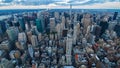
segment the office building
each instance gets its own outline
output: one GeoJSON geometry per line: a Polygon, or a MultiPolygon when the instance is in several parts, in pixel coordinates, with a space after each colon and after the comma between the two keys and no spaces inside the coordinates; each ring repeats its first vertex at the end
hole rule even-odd
{"type": "Polygon", "coordinates": [[[86,34],[87,28],[90,24],[91,22],[90,14],[86,13],[88,14],[84,14],[82,20],[81,21],[83,25],[84,29],[83,33],[84,31],[84,34],[86,34]]]}
{"type": "Polygon", "coordinates": [[[54,16],[56,20],[57,18],[57,20],[61,18],[60,17],[59,12],[54,12],[54,16]]]}
{"type": "Polygon", "coordinates": [[[55,32],[55,18],[50,18],[50,32],[55,32]]]}
{"type": "Polygon", "coordinates": [[[4,40],[6,41],[1,42],[0,47],[1,51],[2,49],[5,50],[9,50],[7,51],[11,50],[12,47],[9,41],[8,40],[4,40]]]}
{"type": "Polygon", "coordinates": [[[27,37],[29,44],[31,41],[32,33],[33,32],[29,31],[27,33],[27,37]]]}
{"type": "Polygon", "coordinates": [[[23,43],[21,43],[18,41],[15,42],[16,48],[17,48],[21,50],[24,50],[26,46],[25,43],[21,42],[23,43]]]}
{"type": "Polygon", "coordinates": [[[33,35],[32,34],[31,41],[33,47],[38,46],[38,41],[37,36],[33,35]]]}
{"type": "Polygon", "coordinates": [[[34,52],[33,47],[31,44],[28,44],[28,51],[31,58],[35,57],[34,56],[34,52]]]}
{"type": "Polygon", "coordinates": [[[25,29],[25,23],[22,17],[20,17],[18,21],[19,21],[20,27],[24,32],[25,29]]]}
{"type": "Polygon", "coordinates": [[[58,24],[57,23],[56,28],[58,38],[62,37],[61,36],[61,26],[62,25],[58,24]]]}
{"type": "Polygon", "coordinates": [[[36,19],[36,23],[37,29],[39,32],[43,32],[43,30],[42,21],[40,19],[36,19]]]}
{"type": "Polygon", "coordinates": [[[17,27],[11,27],[6,30],[8,31],[6,31],[10,40],[10,41],[14,41],[17,40],[19,31],[17,27]]]}
{"type": "Polygon", "coordinates": [[[25,43],[26,45],[27,39],[26,34],[23,32],[22,32],[18,34],[18,41],[21,43],[25,43]]]}
{"type": "Polygon", "coordinates": [[[72,63],[72,58],[71,60],[72,56],[72,44],[73,46],[72,40],[73,42],[72,36],[68,34],[68,36],[66,42],[66,63],[67,65],[71,65],[72,63]]]}

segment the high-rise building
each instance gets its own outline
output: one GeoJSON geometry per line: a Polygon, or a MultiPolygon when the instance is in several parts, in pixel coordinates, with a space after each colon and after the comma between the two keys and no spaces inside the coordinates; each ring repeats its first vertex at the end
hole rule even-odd
{"type": "Polygon", "coordinates": [[[4,21],[0,21],[0,28],[3,34],[4,33],[6,32],[6,23],[4,21]]]}
{"type": "Polygon", "coordinates": [[[23,32],[21,33],[19,33],[18,36],[18,41],[22,43],[26,43],[27,42],[27,38],[25,33],[23,32]]]}
{"type": "Polygon", "coordinates": [[[59,17],[59,12],[55,12],[54,15],[55,19],[59,19],[60,15],[59,17]]]}
{"type": "Polygon", "coordinates": [[[10,50],[11,48],[10,42],[7,40],[3,41],[0,45],[0,49],[6,50],[10,50]]]}
{"type": "Polygon", "coordinates": [[[37,19],[36,18],[36,23],[37,29],[39,32],[43,32],[43,28],[41,20],[37,19]]]}
{"type": "MultiPolygon", "coordinates": [[[[41,11],[37,13],[37,19],[39,19],[43,29],[44,29],[46,24],[45,23],[45,18],[46,20],[45,16],[47,15],[47,12],[42,12],[41,11]],[[43,13],[45,14],[43,17],[43,13]]],[[[47,19],[47,21],[48,21],[48,20],[47,19]]]]}
{"type": "Polygon", "coordinates": [[[1,59],[0,68],[14,68],[14,66],[11,61],[8,60],[4,58],[1,59]]]}
{"type": "Polygon", "coordinates": [[[7,33],[10,40],[10,41],[14,41],[17,40],[19,31],[17,27],[11,27],[7,29],[7,33]]]}
{"type": "Polygon", "coordinates": [[[25,29],[28,31],[30,29],[27,21],[25,24],[25,29]]]}
{"type": "Polygon", "coordinates": [[[35,57],[33,56],[34,52],[33,48],[31,44],[28,44],[28,51],[30,55],[31,58],[35,57]]]}
{"type": "Polygon", "coordinates": [[[117,20],[116,19],[118,15],[118,12],[115,12],[113,18],[113,20],[117,20]]]}
{"type": "Polygon", "coordinates": [[[25,29],[25,25],[24,21],[22,17],[19,18],[19,23],[22,30],[24,31],[25,29]]]}
{"type": "Polygon", "coordinates": [[[62,37],[67,37],[68,29],[64,29],[62,32],[62,37]]]}
{"type": "Polygon", "coordinates": [[[67,65],[71,65],[72,63],[72,59],[71,61],[72,55],[71,56],[72,53],[72,46],[73,42],[72,44],[73,39],[72,41],[72,36],[68,34],[68,36],[66,42],[66,61],[67,65]]]}
{"type": "Polygon", "coordinates": [[[77,36],[77,25],[74,26],[73,37],[73,44],[76,44],[77,36]]]}
{"type": "Polygon", "coordinates": [[[120,23],[120,14],[117,20],[118,23],[120,23]]]}
{"type": "Polygon", "coordinates": [[[83,24],[84,29],[83,33],[86,34],[87,28],[89,26],[91,22],[90,14],[84,14],[82,20],[81,21],[83,24]]]}
{"type": "Polygon", "coordinates": [[[15,47],[21,50],[24,50],[25,48],[25,47],[24,43],[20,43],[18,40],[15,44],[17,46],[15,47]]]}
{"type": "Polygon", "coordinates": [[[35,25],[34,21],[30,21],[30,26],[32,29],[35,25]]]}
{"type": "Polygon", "coordinates": [[[0,24],[0,43],[2,40],[2,38],[3,32],[0,24]]]}
{"type": "Polygon", "coordinates": [[[62,16],[61,28],[63,30],[65,27],[65,22],[66,20],[64,16],[62,16]]]}
{"type": "Polygon", "coordinates": [[[38,41],[40,42],[42,39],[42,34],[40,32],[38,35],[38,41]]]}
{"type": "Polygon", "coordinates": [[[74,16],[74,22],[77,21],[77,13],[75,13],[74,16]]]}
{"type": "Polygon", "coordinates": [[[27,36],[29,44],[31,42],[32,32],[30,30],[28,33],[27,31],[27,36]]]}
{"type": "Polygon", "coordinates": [[[72,19],[72,5],[70,3],[70,8],[69,12],[70,18],[70,23],[72,19]]]}
{"type": "Polygon", "coordinates": [[[33,26],[31,30],[33,35],[38,35],[39,33],[39,31],[38,31],[36,26],[33,26]]]}
{"type": "Polygon", "coordinates": [[[50,18],[50,32],[54,32],[55,30],[55,18],[50,18]]]}
{"type": "Polygon", "coordinates": [[[57,35],[60,39],[61,33],[61,25],[59,24],[58,23],[56,27],[57,35]]]}
{"type": "Polygon", "coordinates": [[[33,35],[32,34],[31,40],[32,46],[38,46],[38,41],[37,36],[33,35]]]}
{"type": "Polygon", "coordinates": [[[44,19],[44,28],[46,29],[47,28],[49,23],[50,23],[49,18],[47,15],[44,19]]]}
{"type": "Polygon", "coordinates": [[[20,58],[21,54],[19,50],[12,50],[12,52],[11,50],[9,54],[11,59],[15,59],[16,57],[16,59],[20,58]]]}

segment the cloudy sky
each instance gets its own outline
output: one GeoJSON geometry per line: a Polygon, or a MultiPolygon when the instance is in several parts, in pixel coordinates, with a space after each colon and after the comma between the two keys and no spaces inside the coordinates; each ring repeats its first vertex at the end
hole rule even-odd
{"type": "Polygon", "coordinates": [[[0,9],[45,9],[43,8],[48,9],[46,8],[53,9],[51,8],[56,9],[62,8],[60,9],[68,8],[70,7],[70,3],[71,4],[73,8],[78,9],[76,8],[83,9],[120,9],[120,0],[0,0],[0,9]]]}

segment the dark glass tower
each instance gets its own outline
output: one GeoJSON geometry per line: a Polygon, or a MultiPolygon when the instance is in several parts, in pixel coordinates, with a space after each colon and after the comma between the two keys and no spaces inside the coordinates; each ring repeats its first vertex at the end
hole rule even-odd
{"type": "Polygon", "coordinates": [[[25,30],[25,24],[23,18],[19,18],[19,22],[20,26],[23,31],[25,30]]]}
{"type": "Polygon", "coordinates": [[[43,32],[43,28],[41,20],[37,19],[36,18],[36,23],[37,29],[39,32],[43,32]]]}

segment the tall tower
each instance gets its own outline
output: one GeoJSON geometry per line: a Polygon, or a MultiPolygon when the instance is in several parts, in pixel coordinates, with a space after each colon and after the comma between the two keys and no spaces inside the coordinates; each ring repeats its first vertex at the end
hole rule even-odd
{"type": "Polygon", "coordinates": [[[20,43],[24,43],[24,45],[27,41],[27,38],[25,33],[23,32],[21,33],[19,33],[18,36],[18,40],[20,43]]]}
{"type": "Polygon", "coordinates": [[[118,12],[114,12],[113,20],[117,20],[116,19],[118,15],[118,12]]]}
{"type": "Polygon", "coordinates": [[[66,17],[62,16],[62,20],[61,27],[63,30],[65,27],[65,18],[66,17]]]}
{"type": "Polygon", "coordinates": [[[66,42],[66,61],[67,65],[71,65],[72,63],[71,59],[72,55],[71,56],[72,52],[72,36],[70,35],[68,35],[66,42]]]}
{"type": "Polygon", "coordinates": [[[28,44],[28,51],[31,57],[32,59],[33,57],[34,51],[32,45],[30,44],[28,44]]]}
{"type": "Polygon", "coordinates": [[[54,15],[54,17],[58,20],[60,16],[59,17],[59,12],[55,12],[54,15]]]}
{"type": "Polygon", "coordinates": [[[38,36],[32,35],[31,40],[32,46],[38,46],[38,42],[37,37],[38,36]]]}
{"type": "Polygon", "coordinates": [[[11,27],[7,29],[7,33],[10,40],[10,41],[14,41],[17,40],[19,31],[17,27],[11,27]]]}
{"type": "Polygon", "coordinates": [[[74,26],[73,37],[73,44],[76,44],[77,36],[77,25],[74,26]]]}
{"type": "Polygon", "coordinates": [[[70,19],[71,21],[72,11],[72,5],[70,3],[70,19]]]}
{"type": "Polygon", "coordinates": [[[58,24],[57,23],[56,28],[58,38],[62,37],[61,36],[61,26],[62,25],[58,24]]]}
{"type": "Polygon", "coordinates": [[[36,23],[37,29],[39,32],[43,32],[43,28],[41,20],[37,19],[36,18],[36,23]]]}
{"type": "Polygon", "coordinates": [[[19,23],[22,30],[24,31],[25,29],[25,25],[24,21],[22,17],[19,18],[19,23]]]}
{"type": "Polygon", "coordinates": [[[71,28],[74,29],[70,26],[72,26],[72,19],[73,21],[72,16],[72,5],[70,3],[70,8],[69,12],[70,18],[68,25],[68,28],[71,29],[71,28]]]}
{"type": "Polygon", "coordinates": [[[54,32],[55,30],[55,18],[50,18],[50,32],[54,32]]]}
{"type": "Polygon", "coordinates": [[[82,23],[83,23],[84,28],[83,32],[85,35],[87,31],[87,27],[90,25],[91,21],[90,15],[91,17],[91,15],[87,13],[88,14],[84,14],[82,19],[81,22],[82,23]]]}
{"type": "Polygon", "coordinates": [[[0,43],[2,41],[2,37],[3,33],[1,26],[1,23],[0,26],[0,43]]]}

